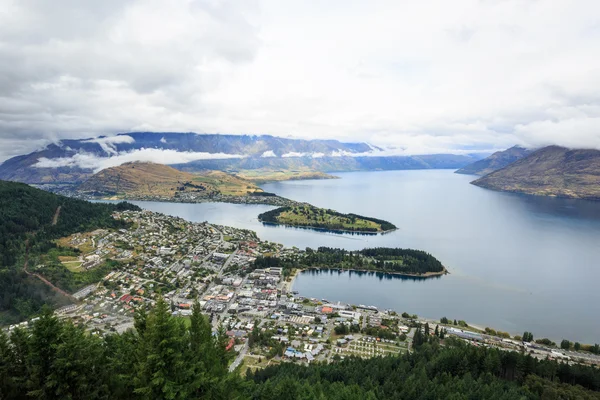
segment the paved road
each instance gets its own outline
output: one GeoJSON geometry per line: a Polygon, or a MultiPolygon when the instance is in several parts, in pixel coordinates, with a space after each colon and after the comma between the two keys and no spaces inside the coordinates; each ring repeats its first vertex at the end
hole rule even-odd
{"type": "Polygon", "coordinates": [[[244,346],[241,350],[238,356],[230,366],[229,368],[229,372],[232,372],[238,367],[245,356],[249,347],[248,342],[247,340],[244,346]]]}

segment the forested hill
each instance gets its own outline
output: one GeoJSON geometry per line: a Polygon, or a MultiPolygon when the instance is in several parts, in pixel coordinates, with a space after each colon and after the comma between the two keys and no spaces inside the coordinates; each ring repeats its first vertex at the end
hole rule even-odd
{"type": "Polygon", "coordinates": [[[92,203],[60,196],[19,183],[0,181],[0,322],[9,320],[7,313],[16,318],[27,316],[37,311],[47,301],[49,294],[33,279],[29,278],[23,269],[24,258],[26,250],[26,243],[29,244],[31,254],[40,254],[55,246],[51,240],[77,232],[93,230],[99,228],[117,228],[123,226],[123,222],[113,219],[111,215],[115,210],[140,209],[129,203],[112,204],[92,203]]]}
{"type": "Polygon", "coordinates": [[[151,312],[137,312],[134,331],[104,336],[90,335],[83,326],[75,326],[69,321],[61,321],[47,311],[28,330],[14,329],[9,338],[0,330],[0,398],[5,399],[149,399],[262,399],[266,400],[325,399],[363,400],[390,399],[600,399],[600,372],[598,368],[536,359],[527,354],[468,345],[459,340],[424,334],[420,327],[415,330],[414,351],[402,355],[364,359],[349,357],[342,361],[335,357],[333,362],[302,365],[287,362],[240,376],[237,371],[229,374],[228,365],[236,354],[225,349],[229,340],[223,328],[214,336],[207,318],[201,314],[199,304],[195,305],[188,324],[181,318],[172,316],[168,305],[162,298],[151,312]]]}

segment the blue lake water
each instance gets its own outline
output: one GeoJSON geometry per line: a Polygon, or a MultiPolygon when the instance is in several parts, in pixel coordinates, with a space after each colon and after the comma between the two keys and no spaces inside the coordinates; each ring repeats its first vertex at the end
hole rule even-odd
{"type": "Polygon", "coordinates": [[[452,273],[441,278],[422,280],[400,279],[373,274],[308,272],[299,274],[293,288],[306,296],[394,309],[432,318],[445,316],[515,333],[530,330],[537,337],[547,336],[557,341],[563,338],[585,342],[600,342],[600,319],[598,315],[600,271],[600,202],[536,197],[495,192],[469,185],[474,176],[459,175],[445,170],[340,173],[341,179],[298,181],[264,184],[263,189],[295,200],[306,201],[317,206],[385,219],[398,226],[398,230],[387,235],[369,236],[329,233],[293,228],[263,226],[255,217],[272,206],[203,203],[195,204],[135,202],[144,208],[182,217],[191,221],[203,221],[255,230],[260,238],[302,248],[325,246],[352,249],[381,246],[421,249],[433,253],[452,273]]]}

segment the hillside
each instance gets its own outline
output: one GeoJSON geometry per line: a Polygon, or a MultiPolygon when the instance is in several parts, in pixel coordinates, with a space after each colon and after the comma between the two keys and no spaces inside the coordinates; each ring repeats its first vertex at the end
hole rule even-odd
{"type": "Polygon", "coordinates": [[[504,168],[476,180],[472,184],[489,189],[537,195],[600,200],[600,151],[596,150],[582,149],[571,150],[566,148],[555,146],[549,146],[538,150],[504,168]]]}
{"type": "Polygon", "coordinates": [[[133,161],[151,161],[172,165],[187,172],[196,172],[204,170],[218,170],[233,173],[243,170],[305,170],[315,172],[448,168],[457,169],[479,159],[479,157],[447,154],[412,156],[388,156],[378,155],[383,149],[364,143],[345,143],[334,140],[309,140],[284,138],[267,135],[235,135],[180,133],[134,132],[114,136],[72,140],[62,140],[32,153],[14,157],[0,164],[0,179],[36,184],[80,184],[101,169],[133,161]]]}
{"type": "Polygon", "coordinates": [[[195,174],[180,171],[169,166],[151,163],[133,162],[114,167],[105,169],[97,173],[78,186],[77,191],[81,193],[96,196],[118,198],[136,198],[153,197],[172,198],[180,196],[185,193],[192,193],[202,195],[212,195],[218,193],[229,196],[244,196],[250,193],[260,193],[264,191],[247,180],[218,171],[205,171],[195,174]]]}
{"type": "Polygon", "coordinates": [[[531,151],[519,146],[515,146],[505,150],[496,152],[484,159],[479,160],[456,171],[456,173],[463,174],[479,175],[483,176],[505,167],[514,162],[526,156],[531,153],[531,151]]]}
{"type": "Polygon", "coordinates": [[[94,230],[100,228],[115,228],[124,227],[123,222],[112,219],[112,213],[116,210],[138,208],[128,203],[112,204],[97,204],[60,196],[19,183],[0,181],[0,294],[0,322],[14,321],[38,312],[43,304],[61,302],[60,298],[24,269],[28,245],[30,265],[35,265],[36,257],[56,247],[52,240],[77,232],[94,230]]]}

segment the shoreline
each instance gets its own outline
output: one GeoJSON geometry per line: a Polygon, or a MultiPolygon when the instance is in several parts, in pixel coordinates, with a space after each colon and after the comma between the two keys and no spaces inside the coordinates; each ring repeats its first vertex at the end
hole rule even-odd
{"type": "MultiPolygon", "coordinates": [[[[312,267],[299,270],[299,271],[320,270],[318,271],[326,270],[330,270],[355,272],[370,273],[368,272],[376,273],[380,273],[388,275],[393,275],[402,277],[413,278],[418,278],[425,279],[439,277],[446,275],[450,273],[447,268],[443,265],[443,270],[439,272],[427,272],[423,274],[413,274],[397,272],[383,271],[379,270],[375,270],[353,269],[355,268],[345,269],[333,267],[312,267]]],[[[297,275],[297,272],[294,274],[297,275]]]]}
{"type": "Polygon", "coordinates": [[[260,219],[258,221],[265,225],[278,226],[297,228],[302,229],[313,230],[344,234],[345,233],[353,234],[354,233],[364,235],[370,235],[372,236],[388,234],[395,231],[399,229],[399,228],[392,229],[388,230],[376,231],[362,231],[342,229],[337,229],[317,227],[309,225],[294,225],[282,223],[277,223],[264,221],[260,219]]]}

